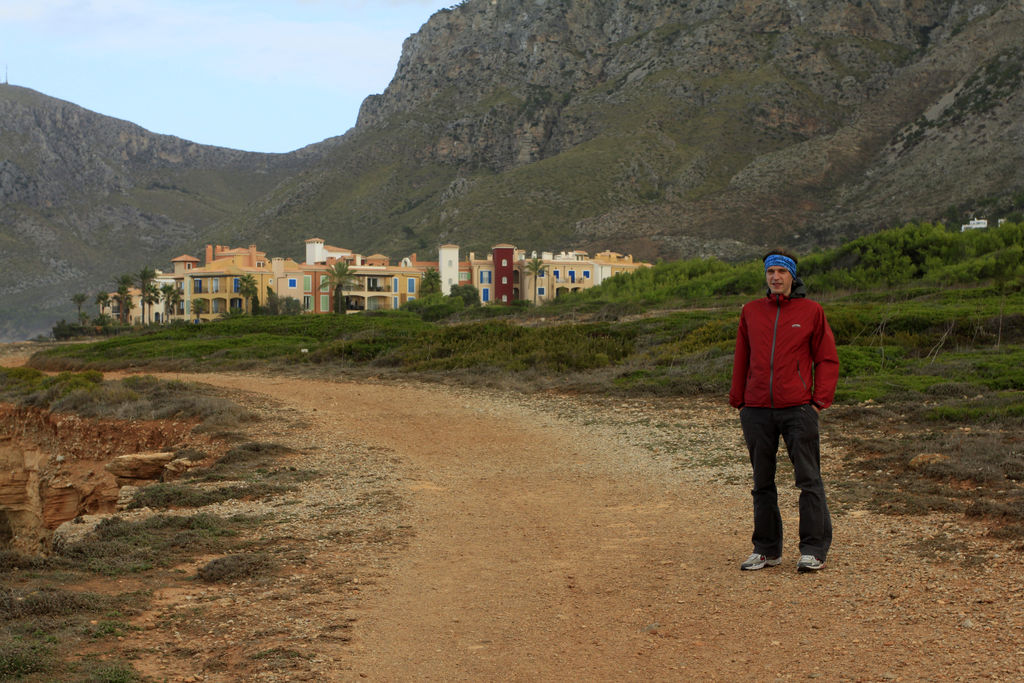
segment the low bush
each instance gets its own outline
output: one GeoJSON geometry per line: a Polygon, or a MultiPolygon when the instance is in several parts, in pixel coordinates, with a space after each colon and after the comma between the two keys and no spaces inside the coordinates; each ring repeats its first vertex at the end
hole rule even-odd
{"type": "Polygon", "coordinates": [[[137,492],[127,509],[152,508],[157,509],[196,508],[229,500],[246,500],[259,499],[293,490],[293,486],[272,485],[265,483],[253,483],[209,489],[201,489],[190,486],[173,483],[158,483],[144,488],[137,492]]]}
{"type": "Polygon", "coordinates": [[[26,642],[15,639],[0,642],[0,680],[15,680],[31,674],[46,672],[52,668],[54,660],[53,650],[52,646],[34,642],[26,642]]]}
{"type": "Polygon", "coordinates": [[[97,610],[106,604],[106,598],[100,595],[55,589],[44,589],[23,593],[9,589],[0,589],[0,619],[5,620],[19,619],[28,616],[54,616],[71,614],[85,610],[97,610]]]}
{"type": "Polygon", "coordinates": [[[197,576],[200,580],[208,583],[219,582],[229,582],[252,578],[265,574],[272,570],[273,563],[270,557],[265,554],[255,553],[229,555],[214,559],[198,569],[197,576]]]}
{"type": "Polygon", "coordinates": [[[234,525],[218,516],[201,513],[189,516],[157,515],[134,523],[115,517],[104,519],[87,538],[61,548],[58,555],[65,564],[106,575],[115,575],[140,572],[173,564],[183,555],[200,549],[215,550],[231,545],[226,540],[238,535],[234,525]],[[184,533],[189,543],[181,543],[184,533]]]}

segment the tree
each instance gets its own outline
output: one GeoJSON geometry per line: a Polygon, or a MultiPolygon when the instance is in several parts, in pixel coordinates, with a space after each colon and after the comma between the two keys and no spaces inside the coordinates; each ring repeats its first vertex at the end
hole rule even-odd
{"type": "Polygon", "coordinates": [[[156,274],[155,270],[145,265],[136,276],[139,286],[143,325],[148,322],[146,314],[147,296],[148,291],[156,274]]]}
{"type": "Polygon", "coordinates": [[[246,310],[251,313],[253,310],[253,303],[258,301],[259,288],[255,277],[251,274],[244,274],[239,279],[239,293],[247,303],[246,310]]]}
{"type": "MultiPolygon", "coordinates": [[[[153,308],[160,300],[161,295],[156,283],[151,281],[146,286],[141,295],[141,300],[144,306],[148,305],[150,310],[150,316],[152,317],[153,308]]],[[[144,323],[147,322],[144,317],[144,323]]]]}
{"type": "Polygon", "coordinates": [[[328,272],[328,280],[321,285],[320,290],[329,290],[332,294],[335,312],[340,313],[344,313],[344,297],[342,294],[345,289],[350,289],[355,279],[355,275],[351,272],[348,262],[335,262],[328,272]]]}
{"type": "Polygon", "coordinates": [[[99,309],[98,315],[103,317],[104,313],[104,309],[109,305],[110,301],[110,297],[108,292],[102,291],[96,295],[95,302],[99,309]]]}
{"type": "Polygon", "coordinates": [[[280,300],[280,313],[283,315],[302,315],[302,303],[297,299],[293,297],[285,297],[280,300]]]}
{"type": "Polygon", "coordinates": [[[539,278],[544,276],[546,272],[546,266],[541,259],[536,257],[528,261],[526,265],[527,272],[533,279],[533,295],[534,306],[537,302],[539,283],[539,278]]]}
{"type": "Polygon", "coordinates": [[[269,285],[266,289],[267,294],[266,303],[266,310],[269,315],[300,315],[302,312],[302,305],[300,301],[292,297],[280,297],[269,285]]]}
{"type": "Polygon", "coordinates": [[[123,324],[127,324],[129,319],[129,314],[134,306],[130,291],[134,283],[134,279],[132,275],[128,274],[124,274],[115,279],[116,291],[113,298],[119,303],[119,321],[123,324]]]}
{"type": "Polygon", "coordinates": [[[172,284],[168,283],[161,286],[160,290],[162,298],[165,304],[165,317],[176,314],[179,305],[182,300],[182,295],[180,290],[172,284]]]}
{"type": "Polygon", "coordinates": [[[77,316],[80,323],[84,323],[87,317],[82,311],[82,307],[87,300],[87,295],[83,293],[76,293],[71,297],[71,301],[76,305],[77,311],[77,316]]]}
{"type": "Polygon", "coordinates": [[[463,300],[465,306],[480,306],[480,299],[479,290],[472,285],[457,285],[452,287],[449,296],[454,298],[458,298],[463,300]]]}
{"type": "Polygon", "coordinates": [[[207,313],[209,308],[209,302],[207,299],[197,298],[192,298],[191,303],[192,312],[195,316],[196,322],[201,322],[201,316],[207,313]]]}
{"type": "Polygon", "coordinates": [[[426,296],[432,294],[440,293],[442,284],[440,273],[435,268],[427,268],[422,277],[420,283],[420,291],[421,295],[426,296]]]}

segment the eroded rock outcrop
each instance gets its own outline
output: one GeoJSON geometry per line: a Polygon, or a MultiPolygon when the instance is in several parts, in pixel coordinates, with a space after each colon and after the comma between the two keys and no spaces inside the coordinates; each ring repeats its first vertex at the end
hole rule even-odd
{"type": "Polygon", "coordinates": [[[90,420],[67,414],[55,414],[39,409],[0,404],[0,549],[11,549],[26,553],[46,553],[50,548],[53,531],[62,524],[83,515],[99,515],[116,512],[120,485],[136,485],[161,479],[170,464],[169,478],[176,477],[193,463],[175,460],[173,451],[163,450],[202,438],[191,435],[192,422],[90,420]]]}

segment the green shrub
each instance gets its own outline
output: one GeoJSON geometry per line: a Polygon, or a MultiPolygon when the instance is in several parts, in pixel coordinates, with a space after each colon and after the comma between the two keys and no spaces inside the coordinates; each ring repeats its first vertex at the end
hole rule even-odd
{"type": "Polygon", "coordinates": [[[273,563],[270,557],[264,554],[247,553],[231,555],[214,559],[198,569],[197,576],[200,580],[208,583],[219,582],[229,582],[252,578],[266,573],[272,569],[273,563]]]}
{"type": "Polygon", "coordinates": [[[245,499],[259,499],[293,490],[293,487],[260,483],[252,483],[209,489],[202,489],[174,483],[158,483],[146,487],[137,492],[127,509],[151,508],[160,509],[187,508],[195,508],[230,500],[245,499]]]}
{"type": "Polygon", "coordinates": [[[45,589],[24,593],[8,589],[0,589],[0,619],[7,620],[16,619],[28,616],[48,616],[72,614],[80,611],[96,609],[105,604],[105,598],[96,594],[82,593],[57,589],[45,589]]]}
{"type": "Polygon", "coordinates": [[[53,656],[52,647],[37,643],[28,643],[17,640],[0,641],[0,679],[6,680],[17,679],[30,674],[46,672],[53,666],[53,656]]]}
{"type": "Polygon", "coordinates": [[[198,549],[215,549],[224,545],[224,539],[238,534],[229,522],[214,515],[201,513],[189,516],[159,515],[135,522],[129,522],[117,517],[105,518],[86,539],[59,549],[60,558],[74,566],[78,566],[106,575],[114,575],[143,572],[158,566],[169,566],[184,552],[193,552],[198,549]],[[181,533],[187,533],[192,543],[184,546],[180,541],[181,533]]]}
{"type": "Polygon", "coordinates": [[[82,679],[83,683],[138,683],[144,680],[141,675],[132,668],[130,664],[123,663],[96,662],[87,664],[82,679]]]}

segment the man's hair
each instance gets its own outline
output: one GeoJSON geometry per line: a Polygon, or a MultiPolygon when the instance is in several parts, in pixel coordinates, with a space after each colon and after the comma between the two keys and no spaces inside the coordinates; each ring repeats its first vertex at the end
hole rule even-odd
{"type": "Polygon", "coordinates": [[[795,263],[798,263],[798,258],[786,249],[782,248],[775,248],[770,251],[763,256],[762,261],[766,261],[770,256],[775,255],[779,255],[784,256],[790,259],[795,263]]]}

